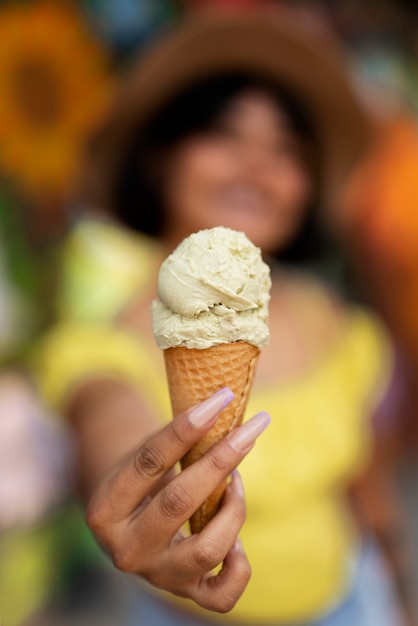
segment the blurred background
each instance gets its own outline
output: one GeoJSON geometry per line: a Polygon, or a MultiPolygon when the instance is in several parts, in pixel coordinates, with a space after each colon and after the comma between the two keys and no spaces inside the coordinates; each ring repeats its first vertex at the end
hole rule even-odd
{"type": "MultiPolygon", "coordinates": [[[[103,118],[122,72],[132,57],[186,12],[198,10],[201,5],[217,4],[237,8],[259,3],[241,0],[196,1],[164,0],[1,0],[0,5],[0,527],[0,622],[9,626],[47,624],[115,624],[119,620],[118,603],[111,601],[120,592],[120,582],[80,523],[81,514],[73,497],[74,453],[68,431],[59,416],[49,414],[31,382],[28,364],[39,336],[69,304],[57,298],[62,243],[76,213],[72,196],[85,140],[103,118]]],[[[418,141],[415,124],[418,113],[418,4],[410,0],[292,0],[301,20],[312,22],[312,28],[332,28],[343,42],[349,67],[362,95],[380,116],[384,110],[401,102],[410,116],[393,127],[379,153],[354,176],[345,189],[338,224],[348,245],[350,268],[337,279],[347,280],[356,296],[375,308],[387,323],[402,357],[403,378],[406,382],[404,426],[399,441],[395,442],[399,482],[408,514],[408,526],[417,554],[414,567],[418,572],[418,477],[414,459],[418,451],[418,164],[418,141]]],[[[78,277],[83,276],[83,265],[104,251],[81,247],[77,259],[78,277]]],[[[88,289],[82,278],[72,289],[88,289]]],[[[410,585],[418,590],[418,574],[410,585]]]]}

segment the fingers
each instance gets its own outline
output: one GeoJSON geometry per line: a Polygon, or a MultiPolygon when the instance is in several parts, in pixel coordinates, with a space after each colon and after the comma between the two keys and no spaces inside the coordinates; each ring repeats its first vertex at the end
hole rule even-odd
{"type": "Polygon", "coordinates": [[[233,546],[244,522],[246,512],[242,482],[239,473],[235,470],[231,481],[226,490],[221,507],[217,514],[200,534],[193,535],[180,543],[174,543],[168,548],[167,569],[170,563],[174,563],[177,570],[177,581],[189,580],[207,573],[212,570],[222,562],[233,546]]]}
{"type": "Polygon", "coordinates": [[[228,476],[254,445],[256,438],[265,428],[271,419],[267,414],[261,413],[230,433],[198,461],[187,468],[160,491],[138,515],[131,516],[120,532],[112,524],[93,529],[112,554],[115,565],[122,570],[144,575],[148,580],[157,586],[168,589],[171,581],[182,581],[199,577],[220,563],[232,545],[244,519],[245,513],[242,494],[239,490],[239,480],[235,478],[221,508],[219,521],[215,518],[199,536],[200,540],[190,538],[183,541],[173,541],[181,527],[202,502],[228,476]],[[216,531],[209,534],[210,527],[216,531]]]}
{"type": "Polygon", "coordinates": [[[150,504],[135,521],[136,533],[140,527],[142,532],[146,532],[150,542],[154,545],[160,544],[169,533],[173,535],[191,516],[192,514],[231,473],[253,446],[257,438],[270,422],[270,417],[265,413],[260,413],[238,428],[233,431],[209,450],[205,455],[177,476],[163,489],[155,496],[150,504]]]}
{"type": "Polygon", "coordinates": [[[118,466],[112,475],[103,481],[93,496],[89,506],[88,517],[89,524],[94,524],[99,520],[101,524],[121,521],[131,515],[151,489],[201,437],[205,434],[215,422],[220,412],[233,398],[233,393],[226,387],[200,404],[179,416],[145,442],[137,451],[118,466]]]}
{"type": "Polygon", "coordinates": [[[251,568],[239,538],[238,536],[236,541],[224,560],[221,571],[216,575],[209,575],[203,578],[200,584],[192,594],[193,599],[202,607],[211,610],[223,613],[230,611],[235,605],[245,589],[251,577],[251,568]]]}
{"type": "MultiPolygon", "coordinates": [[[[201,577],[199,582],[190,592],[191,596],[198,604],[207,609],[223,613],[231,610],[243,592],[250,579],[251,569],[239,536],[235,536],[224,558],[222,568],[218,574],[209,573],[201,577]]],[[[227,490],[223,506],[220,512],[210,523],[203,532],[210,529],[211,532],[222,534],[229,531],[229,524],[233,524],[236,529],[234,518],[228,518],[224,515],[232,502],[241,502],[239,518],[241,516],[240,525],[244,520],[245,512],[243,488],[239,474],[235,470],[232,481],[227,490]],[[223,527],[219,530],[214,523],[221,522],[223,527]]]]}
{"type": "Polygon", "coordinates": [[[97,491],[89,508],[88,523],[98,538],[111,555],[116,566],[124,571],[140,574],[155,586],[192,599],[203,607],[220,612],[229,611],[241,595],[250,577],[250,566],[237,536],[245,520],[245,508],[242,485],[238,473],[234,472],[218,513],[200,534],[185,538],[178,532],[182,525],[219,484],[223,482],[252,448],[257,438],[271,420],[267,414],[261,413],[230,433],[213,447],[198,461],[164,485],[162,480],[174,465],[215,423],[218,413],[233,398],[230,390],[222,390],[204,402],[179,416],[165,428],[154,435],[132,456],[121,464],[97,491]],[[211,572],[220,563],[224,564],[217,575],[211,572]]]}
{"type": "Polygon", "coordinates": [[[193,599],[202,607],[221,612],[230,611],[244,590],[250,578],[251,569],[241,543],[237,535],[245,519],[245,509],[243,488],[239,473],[235,471],[231,482],[228,486],[220,511],[217,515],[200,534],[182,540],[178,539],[166,551],[154,570],[148,573],[147,578],[156,585],[178,595],[193,599]],[[223,560],[223,567],[216,576],[211,570],[223,560]]]}
{"type": "Polygon", "coordinates": [[[171,580],[182,581],[199,577],[211,570],[221,562],[231,547],[244,520],[245,512],[242,495],[239,491],[239,482],[236,477],[219,514],[220,520],[214,519],[198,537],[179,542],[171,541],[181,527],[202,502],[206,499],[219,484],[225,480],[253,446],[257,437],[265,428],[271,419],[267,414],[263,413],[255,416],[245,424],[233,431],[211,449],[208,453],[177,476],[155,496],[141,514],[132,519],[124,533],[122,551],[122,564],[131,571],[139,573],[138,568],[153,583],[166,588],[171,580]],[[138,539],[146,536],[147,546],[144,551],[144,542],[138,539]],[[123,557],[127,553],[128,561],[123,557]]]}

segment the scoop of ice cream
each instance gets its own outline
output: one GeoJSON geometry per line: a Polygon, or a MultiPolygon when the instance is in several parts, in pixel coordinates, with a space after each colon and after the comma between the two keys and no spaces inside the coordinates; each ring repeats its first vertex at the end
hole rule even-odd
{"type": "Polygon", "coordinates": [[[269,269],[262,259],[260,249],[253,245],[244,233],[221,227],[200,231],[187,237],[163,263],[160,269],[158,284],[159,301],[154,302],[152,308],[154,334],[158,345],[162,349],[179,346],[202,349],[215,345],[237,341],[244,341],[259,346],[265,345],[269,339],[268,318],[268,306],[271,283],[269,269]]]}

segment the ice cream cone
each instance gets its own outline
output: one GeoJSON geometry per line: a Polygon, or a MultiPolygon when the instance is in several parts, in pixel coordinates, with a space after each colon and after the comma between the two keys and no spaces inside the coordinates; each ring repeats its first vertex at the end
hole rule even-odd
{"type": "MultiPolygon", "coordinates": [[[[217,345],[206,349],[192,349],[184,347],[177,347],[164,350],[164,354],[173,413],[173,417],[194,405],[201,402],[223,387],[229,387],[234,393],[234,398],[222,412],[214,426],[182,459],[181,463],[183,470],[204,455],[212,446],[234,428],[241,424],[251,388],[260,351],[258,347],[242,341],[217,345]]],[[[190,519],[191,533],[199,533],[217,511],[226,486],[225,480],[199,508],[190,519]]]]}

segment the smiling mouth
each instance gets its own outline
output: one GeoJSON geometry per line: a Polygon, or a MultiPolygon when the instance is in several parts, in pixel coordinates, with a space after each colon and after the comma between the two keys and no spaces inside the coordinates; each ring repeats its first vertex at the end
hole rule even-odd
{"type": "Polygon", "coordinates": [[[252,186],[242,185],[232,185],[222,189],[217,195],[216,198],[217,204],[224,208],[236,210],[242,210],[257,213],[265,213],[268,209],[270,205],[270,201],[268,195],[259,189],[252,186]]]}

